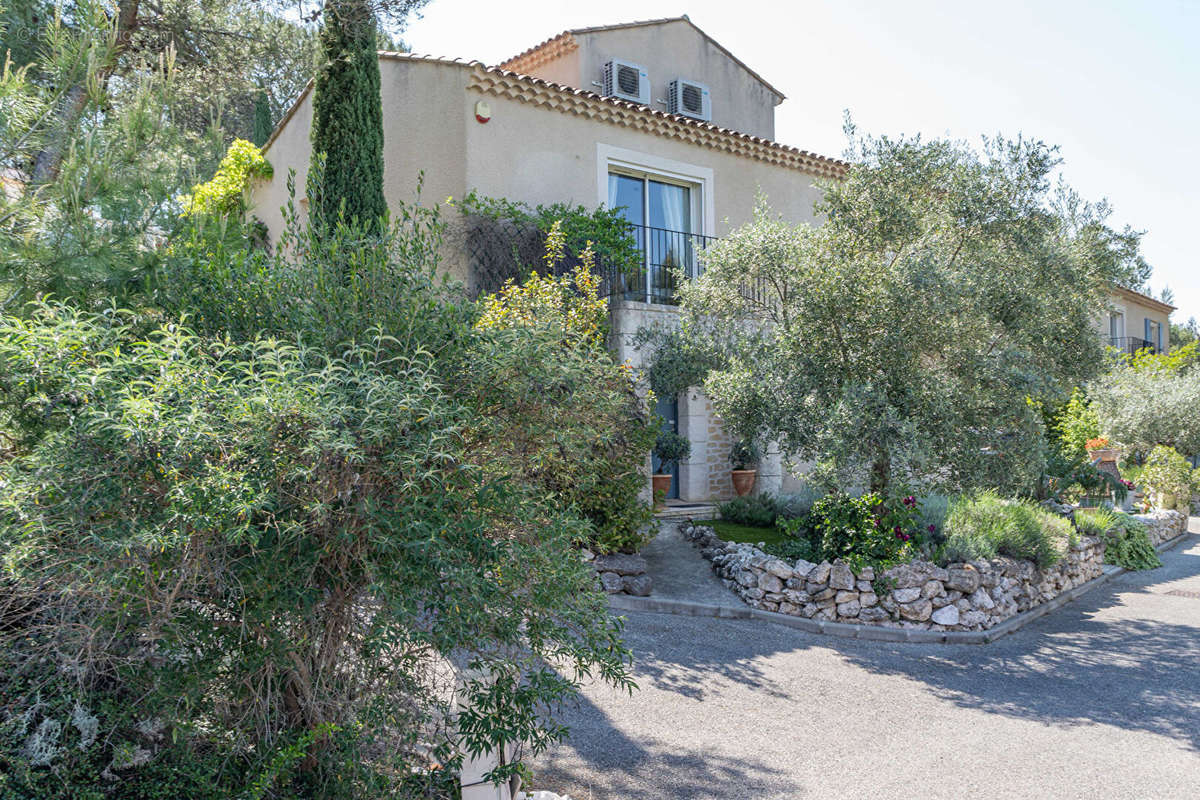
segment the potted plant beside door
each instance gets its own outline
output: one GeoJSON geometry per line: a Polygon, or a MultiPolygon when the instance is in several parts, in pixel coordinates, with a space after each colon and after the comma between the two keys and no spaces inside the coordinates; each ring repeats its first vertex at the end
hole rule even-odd
{"type": "Polygon", "coordinates": [[[691,443],[687,438],[671,430],[663,430],[658,435],[653,451],[654,456],[659,460],[659,472],[652,475],[653,494],[656,505],[661,506],[662,501],[670,490],[674,469],[678,462],[689,457],[691,452],[691,443]]]}
{"type": "Polygon", "coordinates": [[[740,440],[734,444],[730,452],[730,459],[732,467],[731,477],[734,490],[737,496],[745,496],[753,490],[757,473],[757,464],[760,454],[758,448],[752,440],[740,440]]]}

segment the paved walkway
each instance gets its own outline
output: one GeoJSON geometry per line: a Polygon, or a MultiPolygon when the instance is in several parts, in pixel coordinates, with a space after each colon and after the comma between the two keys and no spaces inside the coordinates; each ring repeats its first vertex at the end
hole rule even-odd
{"type": "Polygon", "coordinates": [[[653,578],[653,597],[741,608],[746,607],[742,600],[724,586],[713,571],[710,564],[691,543],[680,534],[678,521],[664,521],[657,536],[642,549],[641,553],[647,562],[647,573],[653,578]]]}
{"type": "MultiPolygon", "coordinates": [[[[636,655],[635,678],[641,688],[631,696],[593,684],[566,717],[572,739],[533,761],[539,785],[585,800],[848,797],[996,798],[1200,798],[1200,536],[1193,534],[1163,556],[1163,569],[1125,574],[998,642],[981,646],[892,644],[823,637],[759,621],[627,613],[626,640],[636,655]]],[[[654,548],[673,546],[666,538],[654,548]]]]}

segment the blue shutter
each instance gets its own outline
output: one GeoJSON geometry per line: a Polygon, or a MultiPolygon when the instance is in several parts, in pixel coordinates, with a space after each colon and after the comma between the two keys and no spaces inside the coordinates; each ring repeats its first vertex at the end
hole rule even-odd
{"type": "Polygon", "coordinates": [[[1151,341],[1151,322],[1147,317],[1144,321],[1144,334],[1143,338],[1148,345],[1151,341]]]}

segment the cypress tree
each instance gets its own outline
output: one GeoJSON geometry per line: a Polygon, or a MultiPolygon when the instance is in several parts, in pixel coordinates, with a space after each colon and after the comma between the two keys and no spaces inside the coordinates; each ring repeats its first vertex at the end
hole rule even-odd
{"type": "Polygon", "coordinates": [[[261,148],[270,136],[273,130],[272,118],[266,92],[261,89],[255,94],[252,142],[261,148]]]}
{"type": "Polygon", "coordinates": [[[380,77],[376,47],[376,24],[369,0],[337,0],[326,5],[324,25],[320,34],[321,60],[314,80],[312,139],[313,154],[326,154],[321,194],[313,200],[311,212],[318,228],[335,223],[343,201],[347,222],[355,218],[375,229],[387,210],[383,194],[383,136],[380,77]]]}

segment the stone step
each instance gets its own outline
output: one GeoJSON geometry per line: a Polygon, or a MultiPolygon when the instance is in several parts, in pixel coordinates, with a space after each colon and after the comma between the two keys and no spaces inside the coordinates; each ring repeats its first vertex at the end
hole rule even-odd
{"type": "Polygon", "coordinates": [[[718,516],[717,505],[710,503],[696,503],[671,501],[655,511],[655,519],[711,519],[718,516]]]}

